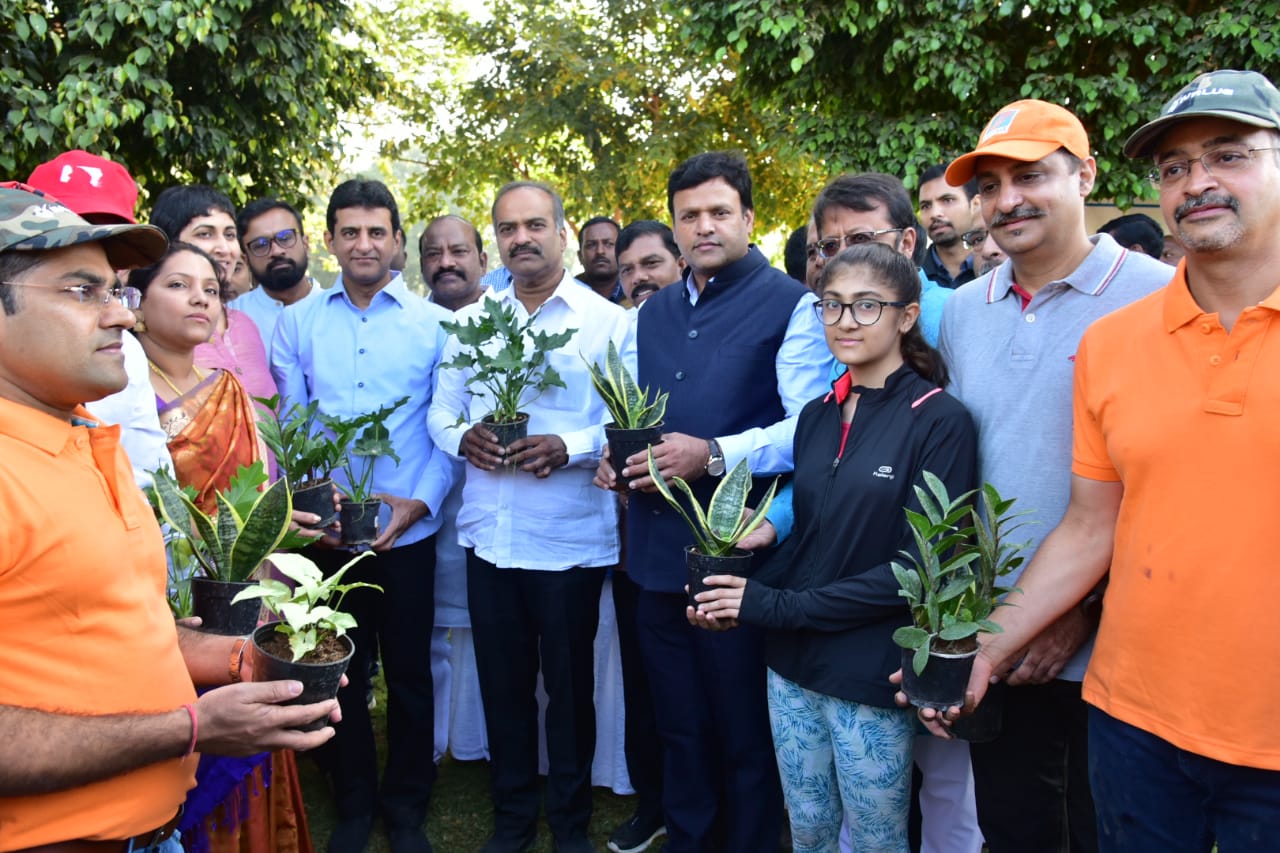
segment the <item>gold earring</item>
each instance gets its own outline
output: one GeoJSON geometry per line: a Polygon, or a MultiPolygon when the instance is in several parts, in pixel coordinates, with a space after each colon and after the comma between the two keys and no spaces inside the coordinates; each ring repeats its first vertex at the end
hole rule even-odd
{"type": "Polygon", "coordinates": [[[147,332],[147,327],[144,319],[140,312],[135,314],[135,323],[132,330],[135,334],[147,332]]]}

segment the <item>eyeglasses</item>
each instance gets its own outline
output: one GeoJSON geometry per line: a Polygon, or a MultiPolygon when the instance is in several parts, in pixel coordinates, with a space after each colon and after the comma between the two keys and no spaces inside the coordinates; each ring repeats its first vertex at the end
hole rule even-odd
{"type": "Polygon", "coordinates": [[[18,287],[26,286],[52,290],[75,294],[80,304],[89,304],[105,306],[115,303],[131,310],[139,308],[142,292],[136,288],[104,283],[70,285],[70,286],[8,281],[0,283],[18,287]]]}
{"type": "Polygon", "coordinates": [[[806,243],[806,258],[811,261],[817,258],[820,252],[820,246],[818,242],[806,243]]]}
{"type": "Polygon", "coordinates": [[[268,255],[273,243],[284,249],[290,248],[296,244],[298,236],[297,229],[286,229],[272,235],[256,238],[245,243],[245,247],[250,254],[256,257],[264,257],[268,255]]]}
{"type": "Polygon", "coordinates": [[[977,250],[986,240],[988,236],[988,231],[984,229],[976,229],[965,232],[962,236],[961,239],[965,248],[971,251],[977,250]]]}
{"type": "Polygon", "coordinates": [[[1223,175],[1241,172],[1250,166],[1256,152],[1278,150],[1274,147],[1248,148],[1241,146],[1227,146],[1208,151],[1199,157],[1171,160],[1160,163],[1147,176],[1155,186],[1167,188],[1179,185],[1190,176],[1192,163],[1199,162],[1210,175],[1223,175]]]}
{"type": "Polygon", "coordinates": [[[875,241],[877,237],[883,234],[903,231],[903,228],[888,228],[879,230],[855,232],[847,234],[842,238],[826,238],[818,241],[818,248],[825,259],[833,259],[842,249],[875,241]]]}
{"type": "Polygon", "coordinates": [[[829,299],[821,300],[814,304],[814,310],[821,322],[828,327],[839,323],[846,309],[850,311],[855,323],[861,326],[875,325],[881,317],[885,306],[903,308],[911,303],[900,301],[887,301],[866,298],[850,303],[845,303],[829,299]]]}

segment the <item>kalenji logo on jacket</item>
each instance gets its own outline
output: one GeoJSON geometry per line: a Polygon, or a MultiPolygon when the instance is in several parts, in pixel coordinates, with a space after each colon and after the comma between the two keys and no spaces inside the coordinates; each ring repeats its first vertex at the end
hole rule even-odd
{"type": "Polygon", "coordinates": [[[875,477],[892,480],[895,478],[892,466],[881,466],[872,474],[875,477]]]}

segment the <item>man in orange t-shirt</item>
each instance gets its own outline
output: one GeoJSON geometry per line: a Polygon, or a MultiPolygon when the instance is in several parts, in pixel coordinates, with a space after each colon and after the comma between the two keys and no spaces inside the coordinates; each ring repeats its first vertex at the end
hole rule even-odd
{"type": "Polygon", "coordinates": [[[1275,602],[1280,599],[1280,573],[1274,568],[1274,529],[1280,452],[1280,243],[1273,232],[1280,217],[1280,91],[1260,73],[1225,70],[1201,74],[1164,106],[1160,116],[1129,137],[1126,155],[1153,158],[1163,217],[1187,254],[1168,287],[1098,320],[1083,337],[1076,362],[1072,491],[1068,510],[1019,581],[1020,589],[994,617],[1005,631],[985,638],[970,683],[973,701],[981,700],[990,674],[1003,672],[1026,640],[1083,596],[1110,571],[1096,647],[1084,681],[1083,697],[1089,704],[1090,771],[1102,851],[1126,851],[1270,851],[1280,845],[1280,739],[1274,731],[1274,704],[1280,693],[1275,602]]]}
{"type": "Polygon", "coordinates": [[[163,234],[148,225],[91,225],[54,200],[20,186],[0,189],[0,516],[6,529],[0,542],[0,751],[0,851],[134,851],[175,844],[170,835],[186,791],[193,783],[197,752],[242,756],[276,748],[308,749],[333,737],[332,727],[304,734],[293,727],[336,711],[336,701],[297,706],[279,705],[301,689],[296,682],[244,683],[214,689],[197,698],[192,684],[227,684],[237,673],[236,640],[176,628],[165,601],[166,567],[160,531],[136,486],[115,425],[98,425],[81,404],[118,391],[126,384],[120,333],[132,325],[137,292],[120,286],[115,272],[157,260],[167,247],[163,234]]]}

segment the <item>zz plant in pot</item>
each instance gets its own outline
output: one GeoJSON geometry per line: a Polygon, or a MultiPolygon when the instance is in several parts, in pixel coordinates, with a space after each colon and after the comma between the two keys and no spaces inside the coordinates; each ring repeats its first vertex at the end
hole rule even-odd
{"type": "MultiPolygon", "coordinates": [[[[462,348],[443,368],[472,371],[465,381],[473,394],[485,396],[491,403],[491,411],[481,420],[485,427],[495,434],[503,448],[527,435],[528,416],[519,409],[550,388],[566,386],[559,374],[550,363],[549,356],[573,338],[576,328],[554,333],[533,329],[537,312],[521,323],[514,304],[486,297],[482,312],[464,322],[452,321],[441,324],[445,331],[456,336],[462,348]]],[[[458,423],[468,420],[464,412],[458,423]]]]}
{"type": "Polygon", "coordinates": [[[585,359],[593,385],[613,420],[605,426],[611,463],[616,475],[616,489],[624,493],[629,490],[629,482],[622,474],[627,458],[661,442],[661,432],[669,394],[663,392],[651,397],[648,388],[641,389],[623,362],[614,344],[611,340],[608,344],[604,367],[585,359]]]}
{"type": "Polygon", "coordinates": [[[275,413],[275,418],[260,413],[257,425],[262,441],[272,452],[291,489],[294,509],[319,515],[321,519],[316,528],[322,528],[332,524],[336,517],[333,500],[333,485],[329,474],[340,467],[346,459],[345,444],[340,443],[320,428],[319,402],[314,400],[305,406],[295,403],[282,412],[282,398],[277,394],[269,398],[254,398],[261,404],[275,413]]]}
{"type": "Polygon", "coordinates": [[[762,523],[775,495],[778,481],[774,479],[750,516],[744,512],[753,482],[746,459],[739,461],[716,487],[705,509],[699,502],[687,482],[679,477],[672,477],[672,483],[687,500],[693,511],[691,516],[659,474],[651,449],[648,454],[649,473],[661,495],[682,517],[694,535],[695,543],[685,548],[687,566],[689,570],[689,606],[698,606],[693,597],[707,589],[704,578],[718,574],[740,574],[748,568],[752,557],[752,553],[736,546],[762,523]]]}
{"type": "Polygon", "coordinates": [[[374,541],[378,535],[377,520],[382,501],[374,496],[371,490],[374,467],[379,458],[389,458],[399,465],[400,459],[394,449],[389,430],[386,424],[391,415],[409,400],[407,396],[377,410],[348,419],[320,415],[322,422],[334,435],[334,440],[346,448],[341,467],[347,483],[338,487],[344,496],[340,506],[340,517],[342,529],[342,543],[350,545],[364,545],[374,541]]]}
{"type": "MultiPolygon", "coordinates": [[[[254,681],[293,679],[303,683],[303,693],[284,704],[309,704],[334,697],[354,650],[354,643],[345,633],[356,626],[355,618],[341,609],[343,599],[351,589],[366,588],[382,591],[378,585],[362,582],[342,583],[343,577],[357,562],[374,552],[364,551],[327,578],[312,560],[297,554],[282,554],[273,560],[276,569],[292,581],[292,585],[273,579],[265,579],[239,593],[235,601],[262,602],[278,619],[256,628],[251,637],[252,672],[254,681]]],[[[314,730],[324,725],[325,720],[317,720],[302,729],[314,730]]]]}
{"type": "Polygon", "coordinates": [[[282,478],[263,488],[268,480],[262,460],[238,469],[226,489],[214,493],[218,510],[211,516],[202,511],[194,502],[194,490],[182,488],[167,470],[156,470],[151,491],[152,502],[175,535],[187,541],[181,551],[189,550],[204,577],[191,577],[190,590],[193,614],[202,617],[202,629],[215,634],[244,635],[256,626],[258,609],[252,606],[236,608],[232,606],[235,593],[249,586],[251,578],[265,560],[281,547],[299,547],[308,541],[289,532],[292,505],[287,482],[282,478]]]}
{"type": "Polygon", "coordinates": [[[992,484],[951,498],[941,480],[928,471],[923,476],[927,489],[918,485],[914,489],[923,511],[905,510],[917,552],[901,551],[907,562],[893,562],[892,569],[912,613],[912,624],[895,630],[893,641],[902,648],[903,690],[917,707],[943,708],[962,704],[973,660],[978,652],[978,632],[999,632],[1001,627],[988,618],[1010,589],[1000,585],[1000,580],[1021,565],[1024,559],[1020,554],[1026,543],[1011,545],[1007,538],[1022,525],[1017,519],[1024,513],[1010,513],[1014,500],[1002,498],[992,484]]]}

